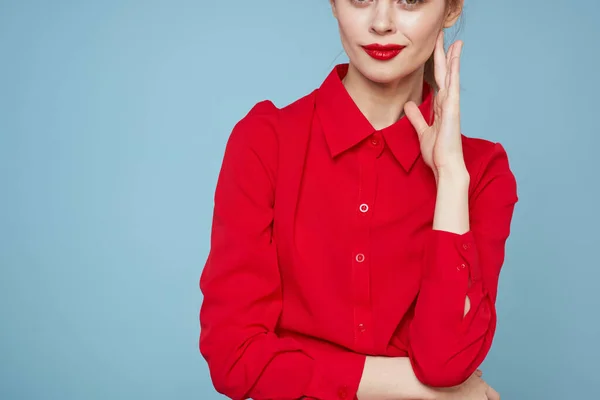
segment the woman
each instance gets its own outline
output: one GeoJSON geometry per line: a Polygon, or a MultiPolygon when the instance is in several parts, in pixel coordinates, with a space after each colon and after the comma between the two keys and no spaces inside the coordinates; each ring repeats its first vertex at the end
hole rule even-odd
{"type": "Polygon", "coordinates": [[[330,0],[350,64],[336,66],[318,89],[281,110],[268,101],[257,104],[234,128],[227,145],[217,185],[210,253],[199,284],[204,295],[201,316],[200,350],[207,361],[216,390],[234,399],[424,399],[497,400],[500,395],[482,379],[478,368],[490,349],[496,325],[495,303],[498,280],[517,196],[516,183],[502,145],[461,135],[459,107],[459,64],[462,42],[457,41],[444,53],[443,29],[452,26],[462,13],[462,0],[330,0]]]}

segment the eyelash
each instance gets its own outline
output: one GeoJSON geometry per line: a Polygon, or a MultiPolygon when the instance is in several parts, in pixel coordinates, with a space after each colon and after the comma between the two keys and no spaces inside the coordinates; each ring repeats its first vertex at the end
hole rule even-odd
{"type": "MultiPolygon", "coordinates": [[[[405,4],[404,6],[407,10],[411,10],[425,2],[425,0],[416,0],[416,4],[405,4]]],[[[366,3],[374,1],[375,0],[368,0],[362,1],[356,0],[352,0],[350,1],[356,5],[361,6],[366,5],[366,3]]],[[[404,2],[407,0],[397,0],[400,2],[404,2]]]]}

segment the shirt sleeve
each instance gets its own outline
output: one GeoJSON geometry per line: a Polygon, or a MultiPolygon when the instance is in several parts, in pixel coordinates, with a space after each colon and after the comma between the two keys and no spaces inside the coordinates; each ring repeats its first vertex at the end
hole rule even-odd
{"type": "Polygon", "coordinates": [[[503,147],[496,143],[480,168],[475,187],[470,195],[470,230],[463,235],[431,229],[425,245],[422,283],[415,307],[415,315],[409,329],[409,356],[416,376],[423,384],[439,387],[455,386],[465,381],[480,365],[490,350],[496,327],[496,315],[495,304],[499,275],[505,256],[505,244],[510,232],[510,226],[515,205],[518,200],[515,178],[509,167],[507,155],[503,147]],[[470,301],[470,311],[464,316],[466,295],[470,301]]]}
{"type": "Polygon", "coordinates": [[[288,399],[311,398],[323,400],[354,399],[366,357],[325,343],[313,346],[289,337],[278,337],[276,327],[282,308],[281,282],[276,252],[276,243],[272,234],[274,195],[277,158],[277,138],[274,132],[277,108],[269,102],[263,102],[254,107],[252,111],[236,125],[228,141],[216,188],[210,251],[200,279],[200,287],[203,297],[200,313],[200,351],[207,362],[213,383],[217,391],[233,399],[288,399]]]}

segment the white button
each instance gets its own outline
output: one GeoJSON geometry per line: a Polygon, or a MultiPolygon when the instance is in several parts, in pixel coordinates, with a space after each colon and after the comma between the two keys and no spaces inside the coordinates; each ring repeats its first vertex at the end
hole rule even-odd
{"type": "Polygon", "coordinates": [[[368,205],[363,203],[363,204],[360,205],[359,209],[362,213],[366,213],[369,209],[369,206],[368,205]]]}
{"type": "Polygon", "coordinates": [[[360,253],[356,255],[356,260],[358,263],[362,263],[365,259],[365,258],[364,254],[360,253]]]}

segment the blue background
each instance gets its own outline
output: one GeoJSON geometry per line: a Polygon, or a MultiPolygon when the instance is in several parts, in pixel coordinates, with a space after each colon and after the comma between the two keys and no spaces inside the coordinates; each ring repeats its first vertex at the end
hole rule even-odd
{"type": "MultiPolygon", "coordinates": [[[[213,193],[225,143],[231,129],[256,101],[269,98],[281,107],[317,87],[336,62],[345,62],[336,27],[326,0],[282,1],[113,0],[87,1],[0,0],[0,399],[32,399],[218,399],[197,349],[200,296],[198,281],[208,249],[213,193]]],[[[542,0],[515,3],[467,0],[463,27],[459,35],[465,41],[461,79],[464,134],[499,141],[506,147],[519,183],[520,200],[515,215],[498,301],[499,324],[495,344],[483,368],[487,379],[507,399],[566,400],[597,397],[600,324],[598,280],[600,179],[598,175],[598,91],[599,2],[550,2],[542,0]]]]}

